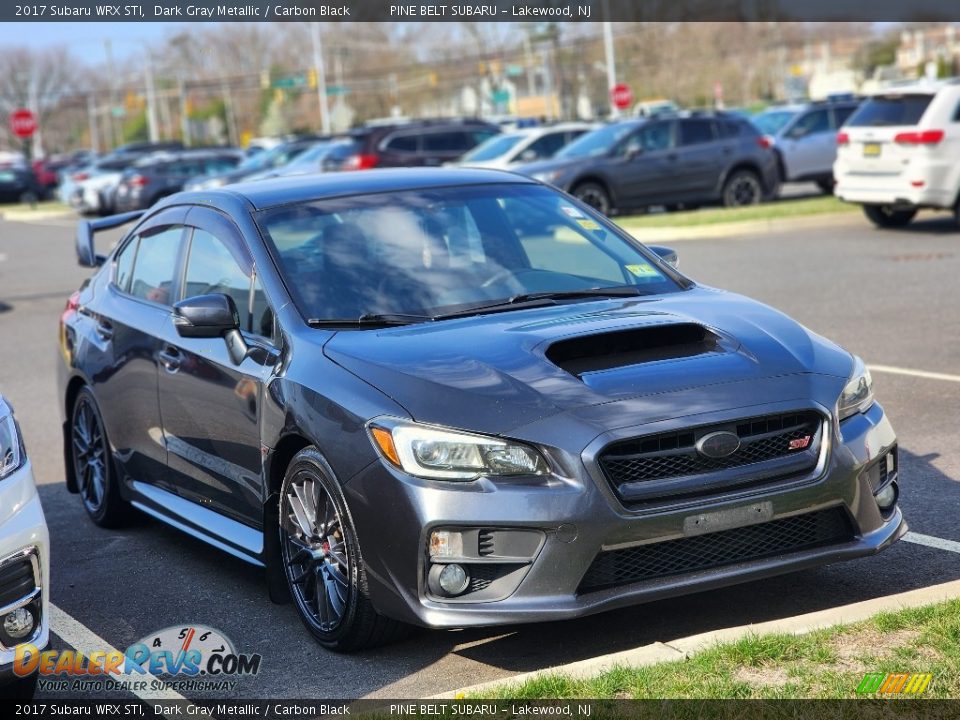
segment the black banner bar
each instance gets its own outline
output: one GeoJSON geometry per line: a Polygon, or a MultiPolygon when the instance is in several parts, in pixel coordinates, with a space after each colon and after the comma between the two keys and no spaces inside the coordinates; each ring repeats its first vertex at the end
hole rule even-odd
{"type": "Polygon", "coordinates": [[[288,22],[319,21],[388,22],[392,21],[443,22],[451,21],[514,22],[561,21],[565,22],[634,21],[946,21],[960,20],[960,4],[954,0],[755,0],[477,0],[473,2],[446,2],[434,0],[330,0],[324,3],[313,0],[193,0],[158,0],[150,2],[115,0],[116,4],[94,0],[60,0],[52,2],[3,2],[0,6],[0,21],[29,22],[72,21],[152,22],[159,21],[203,22],[288,22]]]}

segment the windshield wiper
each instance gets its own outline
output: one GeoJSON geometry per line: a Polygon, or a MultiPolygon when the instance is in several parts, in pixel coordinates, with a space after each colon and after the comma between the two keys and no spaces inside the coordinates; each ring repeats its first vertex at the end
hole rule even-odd
{"type": "Polygon", "coordinates": [[[338,327],[381,326],[397,326],[430,321],[436,319],[426,315],[404,314],[364,314],[357,318],[322,318],[312,318],[307,320],[308,325],[315,328],[338,327]]]}
{"type": "Polygon", "coordinates": [[[519,294],[498,302],[468,308],[445,314],[434,316],[436,320],[453,318],[494,311],[516,309],[520,307],[535,307],[556,304],[557,300],[571,299],[613,297],[632,297],[650,295],[654,293],[632,286],[614,286],[612,287],[590,288],[576,290],[527,293],[519,294]]]}

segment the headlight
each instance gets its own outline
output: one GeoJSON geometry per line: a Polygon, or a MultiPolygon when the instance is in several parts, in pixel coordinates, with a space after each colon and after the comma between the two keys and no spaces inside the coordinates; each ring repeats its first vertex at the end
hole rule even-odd
{"type": "Polygon", "coordinates": [[[12,414],[8,414],[0,419],[0,480],[11,474],[21,466],[23,460],[23,456],[16,424],[12,414]]]}
{"type": "Polygon", "coordinates": [[[494,438],[402,421],[377,420],[368,427],[375,446],[387,460],[410,475],[425,478],[461,481],[469,481],[481,476],[545,475],[548,471],[546,461],[538,451],[528,446],[494,438]]]}
{"type": "Polygon", "coordinates": [[[871,406],[874,401],[872,376],[860,357],[854,356],[854,367],[850,379],[845,386],[838,402],[837,409],[839,419],[843,420],[859,412],[863,412],[871,406]]]}
{"type": "Polygon", "coordinates": [[[544,172],[534,173],[531,175],[536,180],[547,183],[552,184],[561,176],[561,171],[557,170],[544,172]]]}

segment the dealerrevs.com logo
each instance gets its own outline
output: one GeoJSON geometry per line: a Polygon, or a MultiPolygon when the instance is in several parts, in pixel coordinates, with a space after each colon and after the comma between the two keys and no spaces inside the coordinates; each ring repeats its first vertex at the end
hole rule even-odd
{"type": "Polygon", "coordinates": [[[145,690],[166,687],[176,690],[209,691],[234,690],[238,677],[256,675],[259,671],[262,658],[260,654],[238,653],[230,640],[218,630],[200,625],[169,627],[145,637],[128,647],[125,652],[113,649],[93,651],[86,654],[72,650],[50,650],[41,652],[37,647],[28,644],[17,648],[13,670],[20,677],[39,672],[41,690],[53,691],[145,690]]]}

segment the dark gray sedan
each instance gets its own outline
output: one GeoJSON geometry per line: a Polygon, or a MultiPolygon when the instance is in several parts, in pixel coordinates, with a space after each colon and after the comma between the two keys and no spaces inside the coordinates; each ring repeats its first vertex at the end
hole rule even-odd
{"type": "Polygon", "coordinates": [[[517,171],[567,191],[605,215],[656,206],[665,206],[669,209],[719,202],[728,207],[754,204],[776,194],[779,180],[775,156],[768,142],[750,122],[736,115],[717,113],[708,115],[658,116],[649,120],[629,120],[607,125],[583,136],[561,150],[551,160],[518,167],[517,171]]]}
{"type": "Polygon", "coordinates": [[[96,524],[117,527],[143,512],[265,569],[272,598],[292,600],[308,630],[327,648],[346,651],[396,639],[408,623],[443,628],[563,619],[876,553],[907,531],[898,506],[897,441],[861,360],[775,310],[737,295],[700,285],[676,271],[673,252],[643,246],[586,205],[550,187],[507,172],[446,169],[378,171],[271,180],[172,196],[146,213],[82,223],[77,238],[81,264],[100,267],[70,299],[61,319],[60,393],[68,485],[96,524]],[[131,221],[137,222],[107,258],[95,256],[92,232],[131,221]]]}

